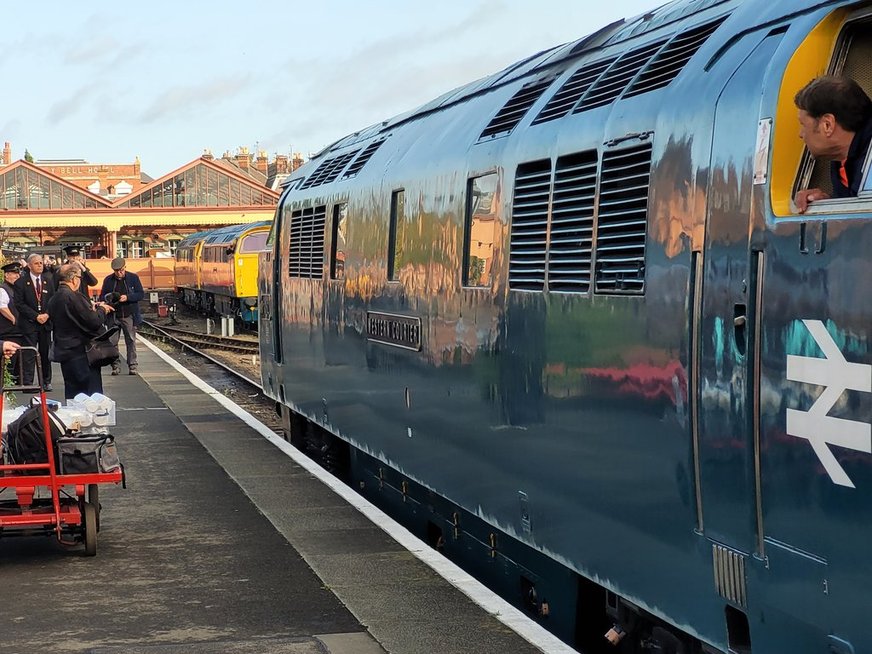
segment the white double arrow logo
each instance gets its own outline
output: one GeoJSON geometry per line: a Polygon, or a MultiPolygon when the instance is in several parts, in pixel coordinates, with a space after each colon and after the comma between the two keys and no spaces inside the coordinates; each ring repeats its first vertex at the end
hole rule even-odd
{"type": "Polygon", "coordinates": [[[802,320],[824,354],[824,358],[787,355],[787,380],[825,386],[824,390],[807,412],[788,408],[786,415],[786,430],[789,435],[807,439],[821,463],[835,484],[855,488],[854,484],[836,459],[828,446],[832,445],[872,454],[872,424],[832,417],[828,413],[846,389],[872,393],[872,365],[848,363],[822,322],[817,320],[802,320]]]}

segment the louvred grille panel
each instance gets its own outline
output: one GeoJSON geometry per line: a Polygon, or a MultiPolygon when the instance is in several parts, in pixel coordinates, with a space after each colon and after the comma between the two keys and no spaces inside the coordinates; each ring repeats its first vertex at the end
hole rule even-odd
{"type": "Polygon", "coordinates": [[[592,244],[597,175],[597,151],[587,151],[559,158],[556,167],[553,193],[548,273],[549,290],[577,292],[588,292],[590,285],[592,244]]]}
{"type": "Polygon", "coordinates": [[[598,293],[644,294],[645,264],[648,202],[652,149],[649,143],[636,147],[605,153],[603,157],[599,196],[596,242],[596,266],[595,289],[598,293]]]}
{"type": "Polygon", "coordinates": [[[516,174],[512,213],[512,220],[510,240],[509,285],[510,289],[540,290],[544,289],[548,209],[551,179],[551,164],[549,159],[520,165],[516,174]]]}
{"type": "Polygon", "coordinates": [[[317,279],[323,278],[324,238],[326,215],[326,206],[317,207],[292,211],[291,224],[289,262],[288,273],[290,277],[317,279]]]}

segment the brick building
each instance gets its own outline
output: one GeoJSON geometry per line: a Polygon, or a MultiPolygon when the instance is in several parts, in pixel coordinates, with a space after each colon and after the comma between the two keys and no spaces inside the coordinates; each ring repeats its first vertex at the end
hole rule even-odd
{"type": "Polygon", "coordinates": [[[170,257],[183,236],[217,226],[272,219],[278,199],[281,181],[303,162],[300,157],[278,156],[271,162],[263,151],[253,158],[244,147],[236,154],[217,159],[208,153],[157,179],[143,175],[138,159],[131,164],[96,164],[78,160],[12,160],[10,143],[6,143],[0,161],[0,246],[7,254],[29,250],[34,247],[79,245],[89,258],[124,256],[129,258],[170,257]]]}

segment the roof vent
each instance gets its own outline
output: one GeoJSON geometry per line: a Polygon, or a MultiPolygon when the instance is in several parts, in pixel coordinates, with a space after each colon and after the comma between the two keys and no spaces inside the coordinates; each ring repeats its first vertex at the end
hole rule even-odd
{"type": "Polygon", "coordinates": [[[322,161],[314,171],[299,188],[304,189],[320,185],[334,181],[352,158],[357,154],[358,150],[354,151],[322,161]]]}
{"type": "Polygon", "coordinates": [[[664,41],[661,40],[641,47],[624,54],[601,76],[575,109],[573,114],[597,107],[607,105],[614,101],[624,90],[636,75],[663,45],[664,41]]]}
{"type": "Polygon", "coordinates": [[[344,180],[356,176],[362,169],[373,155],[385,141],[387,137],[385,137],[371,143],[364,148],[348,168],[342,178],[344,180]]]}
{"type": "Polygon", "coordinates": [[[479,139],[510,133],[531,107],[551,84],[558,74],[551,74],[546,77],[531,81],[521,87],[519,91],[515,93],[494,117],[480,135],[479,139]]]}
{"type": "Polygon", "coordinates": [[[591,86],[609,65],[614,62],[615,58],[589,63],[577,70],[551,98],[533,122],[533,125],[560,118],[567,114],[579,99],[591,86]]]}
{"type": "Polygon", "coordinates": [[[624,97],[630,97],[667,86],[680,72],[690,59],[724,20],[726,16],[717,20],[701,25],[677,35],[667,46],[654,57],[650,64],[631,85],[624,97]]]}

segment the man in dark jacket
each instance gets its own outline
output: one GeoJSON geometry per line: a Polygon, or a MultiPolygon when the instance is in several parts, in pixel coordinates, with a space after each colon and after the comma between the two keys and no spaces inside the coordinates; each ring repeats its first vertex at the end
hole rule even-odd
{"type": "MultiPolygon", "coordinates": [[[[872,101],[859,84],[850,78],[831,76],[822,76],[811,81],[796,94],[794,101],[797,108],[800,125],[800,135],[812,157],[831,160],[832,198],[857,197],[863,174],[863,167],[872,136],[872,101]]],[[[811,203],[831,197],[820,188],[799,190],[794,199],[798,213],[804,213],[811,203]]]]}
{"type": "MultiPolygon", "coordinates": [[[[14,283],[20,278],[20,270],[18,262],[11,262],[2,266],[4,280],[0,286],[0,341],[11,341],[21,346],[22,338],[18,322],[19,318],[14,301],[14,283]]],[[[11,357],[8,365],[13,382],[17,383],[19,372],[19,355],[17,351],[11,357]]]]}
{"type": "MultiPolygon", "coordinates": [[[[138,303],[144,299],[144,290],[137,274],[126,271],[126,263],[124,258],[118,257],[111,261],[111,267],[114,272],[105,278],[100,295],[101,299],[112,305],[116,309],[115,317],[117,322],[121,327],[124,335],[129,375],[137,375],[136,328],[142,321],[138,303]]],[[[112,375],[120,375],[120,360],[112,363],[112,375]]]]}
{"type": "Polygon", "coordinates": [[[79,247],[80,246],[70,245],[63,248],[67,258],[65,263],[74,264],[80,268],[82,275],[81,283],[79,291],[86,297],[90,298],[89,291],[89,287],[97,286],[98,280],[86,266],[79,247]]]}
{"type": "Polygon", "coordinates": [[[65,398],[70,399],[81,393],[89,395],[103,391],[100,366],[91,367],[87,360],[86,347],[92,339],[103,332],[106,313],[113,310],[100,301],[93,309],[91,303],[79,290],[82,278],[81,268],[75,264],[63,264],[56,275],[60,286],[48,304],[48,310],[54,330],[54,359],[60,363],[64,382],[65,398]]]}
{"type": "MultiPolygon", "coordinates": [[[[38,347],[43,375],[44,390],[51,391],[52,368],[49,358],[49,351],[51,343],[51,325],[47,307],[49,301],[54,292],[53,278],[44,272],[44,264],[41,254],[31,254],[27,259],[29,271],[21,276],[14,284],[14,302],[19,314],[18,322],[22,336],[22,345],[38,347]]],[[[35,358],[33,351],[28,350],[23,353],[23,372],[21,381],[23,385],[33,385],[35,358]]]]}

